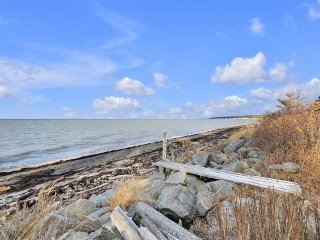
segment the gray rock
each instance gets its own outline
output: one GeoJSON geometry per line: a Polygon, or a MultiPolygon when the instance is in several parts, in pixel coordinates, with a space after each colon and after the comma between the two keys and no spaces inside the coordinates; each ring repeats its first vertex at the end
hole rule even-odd
{"type": "Polygon", "coordinates": [[[203,192],[205,193],[201,193],[196,196],[196,209],[199,215],[201,216],[205,216],[207,212],[211,209],[219,202],[219,198],[217,198],[215,193],[211,192],[203,192]]]}
{"type": "Polygon", "coordinates": [[[167,184],[177,184],[186,185],[187,177],[187,175],[185,171],[181,171],[171,174],[165,182],[167,184]]]}
{"type": "Polygon", "coordinates": [[[249,165],[244,161],[238,161],[236,162],[231,164],[223,167],[223,170],[233,172],[242,173],[244,170],[249,168],[249,165]]]}
{"type": "Polygon", "coordinates": [[[168,186],[163,189],[159,197],[159,209],[163,214],[176,221],[180,219],[185,223],[188,223],[192,221],[195,215],[195,208],[196,198],[194,193],[188,188],[184,186],[180,185],[174,185],[172,186],[168,186]]]}
{"type": "Polygon", "coordinates": [[[86,216],[93,212],[97,209],[95,204],[92,202],[88,200],[84,199],[78,199],[78,200],[72,203],[61,209],[61,211],[64,215],[69,216],[85,217],[86,216]]]}
{"type": "Polygon", "coordinates": [[[102,225],[107,223],[111,221],[111,213],[109,212],[107,212],[98,218],[98,222],[102,225]]]}
{"type": "Polygon", "coordinates": [[[247,175],[254,176],[261,176],[261,173],[255,170],[256,169],[248,168],[250,169],[245,169],[243,173],[247,175]]]}
{"type": "Polygon", "coordinates": [[[216,163],[211,161],[209,164],[210,167],[213,168],[218,169],[218,170],[222,169],[222,166],[216,163]]]}
{"type": "Polygon", "coordinates": [[[193,175],[187,174],[187,187],[191,190],[195,190],[191,192],[195,192],[195,194],[198,192],[203,192],[205,189],[205,183],[199,179],[198,178],[198,177],[193,175]]]}
{"type": "Polygon", "coordinates": [[[263,161],[261,158],[248,158],[246,161],[251,168],[254,168],[261,164],[263,161]]]}
{"type": "Polygon", "coordinates": [[[285,162],[287,163],[283,163],[282,166],[282,170],[289,173],[297,173],[299,171],[300,167],[298,164],[291,162],[285,162]]]}
{"type": "Polygon", "coordinates": [[[241,140],[229,140],[225,148],[223,149],[224,153],[231,154],[229,153],[235,152],[241,147],[244,145],[245,141],[244,139],[239,139],[241,140]]]}
{"type": "Polygon", "coordinates": [[[240,156],[243,158],[246,158],[247,156],[247,154],[250,150],[246,147],[240,147],[237,151],[237,152],[239,155],[240,156]]]}
{"type": "Polygon", "coordinates": [[[58,240],[92,240],[92,239],[88,233],[86,232],[80,232],[76,231],[73,229],[70,230],[61,236],[58,240]]]}
{"type": "Polygon", "coordinates": [[[194,165],[192,161],[190,159],[189,161],[184,164],[186,165],[194,165]]]}
{"type": "Polygon", "coordinates": [[[222,197],[227,197],[233,194],[234,183],[225,181],[223,180],[217,180],[219,181],[214,181],[206,183],[206,187],[207,191],[215,193],[221,196],[222,197]]]}
{"type": "Polygon", "coordinates": [[[160,179],[165,180],[165,178],[166,178],[164,173],[156,172],[155,172],[150,176],[149,176],[148,180],[151,181],[156,179],[160,179]]]}
{"type": "Polygon", "coordinates": [[[217,153],[213,155],[211,159],[211,161],[212,161],[217,164],[223,164],[224,162],[228,162],[229,158],[228,160],[228,155],[227,155],[223,153],[217,153]]]}
{"type": "Polygon", "coordinates": [[[201,153],[197,153],[193,155],[191,161],[192,161],[194,165],[207,166],[209,163],[211,156],[211,155],[205,152],[199,152],[201,153]]]}
{"type": "Polygon", "coordinates": [[[247,158],[258,158],[262,160],[264,160],[267,156],[265,152],[257,150],[252,150],[247,153],[247,158]]]}
{"type": "Polygon", "coordinates": [[[282,166],[279,164],[273,164],[275,165],[271,165],[268,167],[268,171],[270,172],[274,172],[281,171],[282,170],[282,166]]]}
{"type": "Polygon", "coordinates": [[[156,200],[158,199],[161,192],[164,186],[164,182],[165,182],[163,178],[149,178],[149,184],[147,188],[145,190],[152,198],[156,200]]]}
{"type": "Polygon", "coordinates": [[[107,210],[104,208],[100,208],[102,209],[99,209],[96,211],[88,215],[87,218],[92,221],[96,221],[94,222],[98,221],[99,218],[103,215],[107,213],[107,210]]]}
{"type": "Polygon", "coordinates": [[[98,195],[93,194],[89,199],[89,201],[93,202],[98,207],[106,207],[108,204],[110,200],[114,193],[113,189],[109,189],[103,193],[98,195]]]}
{"type": "Polygon", "coordinates": [[[123,239],[120,233],[117,229],[115,225],[111,222],[108,222],[102,226],[101,233],[101,239],[106,240],[121,240],[123,239]]]}

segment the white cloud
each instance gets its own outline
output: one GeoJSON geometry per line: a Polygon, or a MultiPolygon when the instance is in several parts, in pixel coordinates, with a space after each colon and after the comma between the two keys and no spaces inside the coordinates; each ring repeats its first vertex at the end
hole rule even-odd
{"type": "Polygon", "coordinates": [[[287,63],[277,63],[270,69],[269,70],[269,76],[271,79],[278,80],[282,80],[286,79],[287,75],[288,69],[294,67],[296,61],[292,60],[287,63]]]}
{"type": "Polygon", "coordinates": [[[170,108],[169,111],[170,114],[178,114],[182,112],[182,109],[180,108],[170,108]]]}
{"type": "Polygon", "coordinates": [[[77,116],[77,112],[68,107],[65,106],[61,108],[62,111],[64,115],[64,117],[69,118],[73,118],[77,116]]]}
{"type": "Polygon", "coordinates": [[[153,76],[154,76],[155,85],[158,87],[165,87],[166,83],[166,82],[168,78],[165,74],[159,72],[155,72],[153,76]]]}
{"type": "Polygon", "coordinates": [[[231,63],[224,66],[225,67],[217,66],[215,72],[211,80],[213,83],[224,82],[244,83],[249,82],[260,82],[264,80],[265,76],[264,66],[266,62],[266,57],[262,52],[258,52],[254,57],[248,58],[237,57],[233,59],[231,63]]]}
{"type": "Polygon", "coordinates": [[[132,79],[128,77],[126,77],[116,83],[116,89],[123,92],[127,95],[134,95],[139,96],[150,95],[154,95],[155,93],[155,91],[151,88],[145,87],[143,83],[137,80],[132,79]]]}
{"type": "Polygon", "coordinates": [[[3,98],[8,96],[11,95],[11,91],[5,86],[0,85],[0,98],[3,98]]]}
{"type": "Polygon", "coordinates": [[[250,24],[249,28],[252,33],[258,35],[263,35],[264,31],[264,27],[265,28],[263,24],[259,18],[255,17],[250,20],[250,24]]]}
{"type": "Polygon", "coordinates": [[[225,98],[226,103],[230,106],[236,106],[234,107],[240,106],[244,104],[248,103],[247,99],[236,96],[230,96],[225,98]]]}
{"type": "Polygon", "coordinates": [[[102,112],[107,113],[112,111],[125,110],[135,109],[139,108],[139,106],[138,101],[134,100],[135,99],[120,97],[109,96],[102,99],[95,99],[93,103],[93,107],[101,111],[102,112]]]}
{"type": "Polygon", "coordinates": [[[270,100],[275,99],[276,95],[274,91],[266,88],[261,87],[257,89],[252,89],[251,92],[251,96],[257,99],[268,100],[270,100]]]}
{"type": "Polygon", "coordinates": [[[310,7],[308,11],[309,18],[313,20],[320,20],[320,9],[315,9],[317,8],[310,7]]]}

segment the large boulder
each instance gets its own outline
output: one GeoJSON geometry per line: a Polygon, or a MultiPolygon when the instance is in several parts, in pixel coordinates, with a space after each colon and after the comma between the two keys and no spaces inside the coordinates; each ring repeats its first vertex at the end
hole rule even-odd
{"type": "Polygon", "coordinates": [[[186,185],[187,179],[187,175],[185,171],[181,171],[171,174],[165,182],[167,184],[177,184],[186,185]]]}
{"type": "Polygon", "coordinates": [[[163,178],[149,178],[149,183],[145,190],[152,198],[156,200],[158,199],[161,192],[165,184],[165,182],[163,178]]]}
{"type": "Polygon", "coordinates": [[[191,222],[195,216],[195,208],[196,198],[194,192],[188,188],[179,184],[179,185],[166,186],[162,191],[159,197],[158,203],[159,209],[163,214],[176,221],[183,220],[181,221],[187,224],[191,222]]]}
{"type": "Polygon", "coordinates": [[[197,153],[193,155],[191,160],[194,165],[199,165],[205,167],[203,166],[208,166],[208,165],[210,161],[211,155],[209,153],[205,152],[201,152],[197,153]]]}
{"type": "Polygon", "coordinates": [[[248,166],[247,162],[243,161],[238,161],[236,162],[235,162],[229,165],[223,167],[223,170],[232,172],[243,173],[244,170],[249,168],[249,164],[248,166]]]}
{"type": "Polygon", "coordinates": [[[211,161],[217,164],[222,164],[226,162],[228,162],[229,158],[228,160],[228,155],[223,153],[216,153],[212,156],[211,161]]]}
{"type": "Polygon", "coordinates": [[[227,197],[233,194],[233,191],[235,184],[231,182],[229,182],[222,180],[216,180],[218,181],[214,181],[206,183],[206,187],[207,191],[215,193],[221,196],[222,197],[227,197]]]}
{"type": "Polygon", "coordinates": [[[106,207],[108,204],[110,200],[114,193],[114,192],[111,188],[103,193],[98,195],[94,194],[89,198],[89,201],[93,202],[98,207],[106,207]]]}
{"type": "Polygon", "coordinates": [[[229,153],[235,152],[241,147],[245,144],[245,140],[243,139],[239,139],[241,140],[229,140],[225,148],[223,149],[224,153],[230,154],[229,153]]]}
{"type": "Polygon", "coordinates": [[[198,177],[193,175],[187,174],[187,184],[186,186],[192,191],[196,193],[201,192],[203,192],[205,189],[205,182],[201,181],[198,177]]]}
{"type": "Polygon", "coordinates": [[[64,215],[69,216],[75,216],[78,218],[84,217],[97,210],[96,205],[96,204],[88,200],[84,199],[78,199],[78,200],[72,203],[61,209],[61,211],[64,215]]]}
{"type": "Polygon", "coordinates": [[[196,207],[197,213],[201,216],[205,216],[207,212],[211,209],[218,203],[220,198],[214,193],[212,192],[202,192],[204,193],[199,193],[196,197],[196,207]]]}

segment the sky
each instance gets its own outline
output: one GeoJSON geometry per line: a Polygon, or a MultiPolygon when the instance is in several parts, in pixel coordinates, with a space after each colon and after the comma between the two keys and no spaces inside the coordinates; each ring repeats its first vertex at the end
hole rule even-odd
{"type": "Polygon", "coordinates": [[[10,0],[0,0],[0,118],[45,118],[106,118],[203,118],[234,115],[259,114],[275,110],[276,99],[291,91],[300,90],[306,101],[314,101],[320,94],[320,0],[303,1],[299,0],[260,0],[222,1],[200,0],[104,0],[30,0],[26,1],[10,0]]]}

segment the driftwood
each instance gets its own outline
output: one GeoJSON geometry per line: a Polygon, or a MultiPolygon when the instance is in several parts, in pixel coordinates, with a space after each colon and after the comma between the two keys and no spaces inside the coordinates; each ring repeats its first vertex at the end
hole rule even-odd
{"type": "Polygon", "coordinates": [[[133,212],[138,215],[140,215],[142,218],[147,217],[148,220],[154,224],[155,228],[158,228],[161,232],[161,238],[153,232],[152,232],[153,230],[149,228],[150,231],[159,239],[180,240],[198,240],[202,239],[194,235],[193,234],[165,216],[148,205],[142,202],[139,202],[133,206],[133,212]],[[165,238],[162,237],[165,236],[165,238]]]}
{"type": "Polygon", "coordinates": [[[148,228],[144,227],[140,227],[139,230],[139,232],[141,236],[144,240],[160,240],[152,234],[149,230],[148,228]]]}
{"type": "Polygon", "coordinates": [[[113,223],[117,228],[125,240],[142,240],[142,239],[139,233],[139,229],[137,226],[130,217],[128,217],[126,213],[121,207],[117,206],[113,211],[111,214],[111,219],[113,223]]]}
{"type": "Polygon", "coordinates": [[[163,161],[167,161],[167,134],[166,131],[163,135],[163,142],[162,157],[163,161]]]}
{"type": "Polygon", "coordinates": [[[245,174],[236,173],[232,172],[197,166],[193,166],[177,163],[160,161],[153,164],[155,166],[180,171],[184,171],[187,173],[215,179],[218,179],[238,183],[264,188],[275,189],[273,190],[289,193],[297,194],[301,194],[301,189],[299,184],[293,182],[262,177],[245,175],[245,174]]]}

